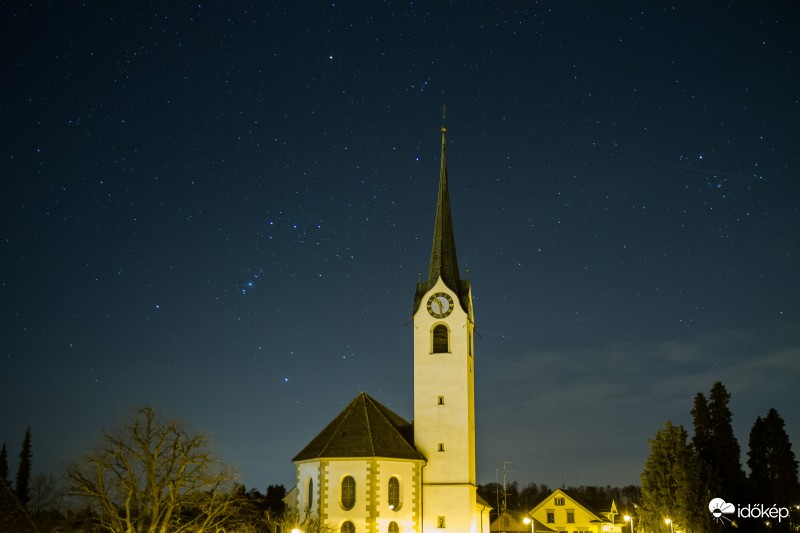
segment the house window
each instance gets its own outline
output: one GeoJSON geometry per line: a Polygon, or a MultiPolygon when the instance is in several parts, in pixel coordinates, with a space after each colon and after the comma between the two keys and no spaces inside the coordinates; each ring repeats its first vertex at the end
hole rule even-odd
{"type": "Polygon", "coordinates": [[[438,446],[438,451],[440,452],[444,452],[444,443],[439,443],[438,446]]]}
{"type": "Polygon", "coordinates": [[[445,528],[445,516],[438,516],[437,519],[437,528],[445,528]]]}
{"type": "Polygon", "coordinates": [[[393,521],[389,523],[388,529],[388,533],[399,533],[399,527],[397,523],[393,521]]]}
{"type": "Polygon", "coordinates": [[[444,405],[444,396],[438,396],[438,405],[444,405]]]}
{"type": "Polygon", "coordinates": [[[432,353],[449,353],[449,332],[447,326],[443,324],[439,324],[433,328],[433,346],[432,353]]]}
{"type": "Polygon", "coordinates": [[[388,501],[390,509],[395,510],[399,509],[400,495],[400,491],[399,482],[396,477],[390,477],[388,484],[388,501]]]}
{"type": "Polygon", "coordinates": [[[355,504],[355,492],[356,486],[354,478],[351,476],[346,476],[341,483],[341,506],[346,510],[351,510],[355,504]]]}
{"type": "Polygon", "coordinates": [[[565,504],[565,498],[563,497],[556,497],[554,500],[555,505],[558,506],[564,506],[565,504]]]}
{"type": "Polygon", "coordinates": [[[555,523],[555,515],[554,511],[547,511],[547,523],[555,523]]]}
{"type": "Polygon", "coordinates": [[[341,533],[355,533],[355,527],[352,521],[346,521],[342,524],[341,529],[341,533]]]}
{"type": "Polygon", "coordinates": [[[572,510],[568,510],[566,514],[567,516],[566,522],[571,524],[574,523],[575,523],[574,515],[574,511],[572,510]]]}

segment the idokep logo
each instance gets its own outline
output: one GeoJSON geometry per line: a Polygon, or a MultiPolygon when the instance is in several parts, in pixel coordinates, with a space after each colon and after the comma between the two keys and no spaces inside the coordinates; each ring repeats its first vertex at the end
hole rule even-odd
{"type": "Polygon", "coordinates": [[[739,506],[738,511],[736,506],[732,503],[726,502],[721,498],[714,498],[709,503],[708,507],[713,516],[715,521],[721,523],[725,520],[731,523],[732,519],[722,515],[733,515],[737,518],[770,519],[776,519],[779,523],[785,518],[789,517],[789,509],[785,507],[778,507],[777,505],[767,506],[763,504],[751,504],[739,506]]]}
{"type": "Polygon", "coordinates": [[[713,516],[715,521],[721,523],[725,520],[730,522],[733,521],[722,514],[733,514],[736,512],[736,508],[734,504],[726,502],[721,498],[714,498],[709,503],[708,507],[713,516]]]}

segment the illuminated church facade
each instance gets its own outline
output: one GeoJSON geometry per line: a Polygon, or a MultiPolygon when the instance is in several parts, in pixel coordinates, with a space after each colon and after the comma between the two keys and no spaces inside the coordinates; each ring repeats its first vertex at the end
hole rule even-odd
{"type": "Polygon", "coordinates": [[[477,495],[475,452],[473,310],[470,283],[459,276],[451,216],[446,163],[446,130],[443,126],[439,186],[432,250],[427,281],[417,283],[413,306],[414,344],[414,425],[362,392],[293,459],[296,467],[296,484],[286,501],[297,513],[300,530],[317,530],[322,523],[342,533],[488,533],[490,506],[477,495]]]}

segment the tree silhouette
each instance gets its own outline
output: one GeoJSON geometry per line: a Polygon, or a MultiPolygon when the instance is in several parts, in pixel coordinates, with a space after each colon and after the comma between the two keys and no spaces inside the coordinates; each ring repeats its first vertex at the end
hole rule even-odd
{"type": "Polygon", "coordinates": [[[664,519],[669,517],[673,521],[674,530],[692,533],[699,530],[698,525],[708,511],[697,501],[710,501],[706,494],[702,494],[699,477],[697,473],[697,459],[687,441],[687,434],[682,426],[675,426],[668,420],[664,428],[657,433],[654,439],[649,441],[651,451],[640,479],[642,498],[639,508],[640,527],[649,532],[663,532],[670,531],[670,527],[665,527],[664,519]]]}
{"type": "Polygon", "coordinates": [[[31,448],[31,438],[30,427],[28,427],[22,445],[22,449],[19,455],[20,461],[16,478],[15,490],[21,503],[26,506],[29,499],[29,484],[30,480],[32,455],[31,448]]]}
{"type": "Polygon", "coordinates": [[[731,396],[721,382],[716,382],[711,389],[708,405],[711,419],[711,427],[713,439],[711,466],[716,472],[719,478],[720,487],[731,500],[743,501],[746,497],[746,478],[741,465],[741,450],[732,428],[732,414],[728,406],[731,396]]]}
{"type": "Polygon", "coordinates": [[[173,533],[223,530],[226,521],[236,516],[241,499],[232,484],[233,475],[207,451],[208,441],[204,435],[192,435],[177,421],[164,420],[148,407],[139,410],[135,419],[116,432],[104,432],[102,446],[68,468],[67,479],[70,491],[85,501],[91,511],[91,519],[104,531],[115,533],[139,533],[155,531],[169,531],[173,533]]]}
{"type": "Polygon", "coordinates": [[[791,443],[785,429],[783,420],[773,407],[764,419],[757,417],[749,435],[748,465],[751,471],[749,479],[751,489],[754,495],[767,502],[787,507],[795,503],[800,495],[800,488],[798,484],[798,463],[792,450],[791,443]]]}
{"type": "Polygon", "coordinates": [[[6,444],[4,442],[0,451],[0,481],[8,481],[8,465],[6,444]]]}

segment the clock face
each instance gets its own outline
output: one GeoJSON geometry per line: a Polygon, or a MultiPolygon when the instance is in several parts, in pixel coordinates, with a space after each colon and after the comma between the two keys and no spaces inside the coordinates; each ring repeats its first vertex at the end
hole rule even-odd
{"type": "Polygon", "coordinates": [[[429,314],[435,318],[444,318],[448,316],[452,313],[454,306],[453,300],[449,294],[443,293],[436,293],[430,297],[427,303],[427,307],[429,314]]]}

